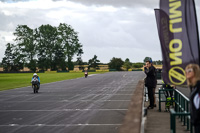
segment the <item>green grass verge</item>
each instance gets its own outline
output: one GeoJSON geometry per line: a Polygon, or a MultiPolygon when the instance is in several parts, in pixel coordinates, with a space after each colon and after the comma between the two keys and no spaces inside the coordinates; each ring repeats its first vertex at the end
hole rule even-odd
{"type": "MultiPolygon", "coordinates": [[[[5,90],[17,88],[22,87],[31,86],[31,79],[33,75],[32,73],[12,73],[2,74],[1,72],[0,77],[0,91],[5,90]]],[[[53,82],[64,80],[73,79],[77,78],[84,77],[84,73],[80,72],[82,73],[38,73],[39,78],[40,76],[41,84],[53,82]]],[[[89,75],[91,74],[95,74],[106,73],[104,72],[90,72],[89,75]]]]}

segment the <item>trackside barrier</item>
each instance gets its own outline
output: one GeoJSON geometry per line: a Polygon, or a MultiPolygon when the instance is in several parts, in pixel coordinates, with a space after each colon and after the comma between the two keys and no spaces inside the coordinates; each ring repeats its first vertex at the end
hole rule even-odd
{"type": "Polygon", "coordinates": [[[177,90],[175,90],[175,106],[174,110],[172,109],[170,110],[171,122],[170,121],[171,125],[171,133],[176,133],[175,121],[172,119],[176,119],[172,117],[174,117],[178,116],[178,119],[179,117],[182,123],[183,121],[183,125],[186,126],[187,126],[187,130],[191,132],[189,133],[193,133],[192,126],[190,120],[189,104],[189,99],[179,91],[177,90]]]}
{"type": "Polygon", "coordinates": [[[143,69],[132,69],[132,71],[143,71],[143,69]]]}
{"type": "Polygon", "coordinates": [[[171,103],[175,102],[175,99],[172,98],[170,101],[167,101],[167,98],[166,100],[162,100],[161,98],[161,94],[164,94],[164,91],[173,91],[174,93],[174,89],[160,89],[159,87],[159,93],[158,91],[159,99],[159,110],[161,113],[161,102],[170,102],[171,103]]]}
{"type": "Polygon", "coordinates": [[[115,69],[109,69],[109,71],[118,71],[115,69]]]}
{"type": "MultiPolygon", "coordinates": [[[[190,114],[189,112],[175,112],[175,110],[174,109],[170,109],[170,132],[172,133],[176,133],[176,116],[178,116],[182,118],[183,116],[184,120],[186,116],[187,118],[187,130],[189,131],[190,129],[190,133],[193,133],[192,127],[189,121],[190,121],[190,116],[189,118],[190,114]]],[[[184,123],[184,127],[185,125],[185,121],[183,122],[182,120],[180,121],[184,123]]]]}
{"type": "Polygon", "coordinates": [[[159,89],[159,111],[161,111],[161,102],[170,102],[175,103],[175,105],[174,109],[170,109],[170,129],[171,133],[176,133],[176,119],[177,115],[178,117],[185,127],[186,126],[187,126],[187,130],[191,132],[189,133],[193,133],[192,126],[190,120],[189,103],[189,99],[179,91],[175,89],[171,90],[172,89],[165,89],[163,90],[159,89]],[[164,91],[173,91],[174,93],[174,99],[171,99],[171,101],[161,100],[161,93],[162,95],[164,91]]]}
{"type": "Polygon", "coordinates": [[[103,70],[96,70],[96,72],[109,72],[109,69],[105,69],[103,70]]]}

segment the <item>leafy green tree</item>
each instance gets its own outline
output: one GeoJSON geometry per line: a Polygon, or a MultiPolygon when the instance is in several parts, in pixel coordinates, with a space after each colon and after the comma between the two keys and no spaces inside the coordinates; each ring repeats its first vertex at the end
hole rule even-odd
{"type": "Polygon", "coordinates": [[[55,55],[53,61],[54,64],[53,69],[56,70],[61,69],[62,70],[66,70],[66,63],[65,59],[66,59],[64,52],[64,50],[63,46],[58,43],[57,43],[54,48],[55,49],[54,53],[55,51],[55,55]]]}
{"type": "Polygon", "coordinates": [[[36,39],[38,46],[37,51],[38,49],[38,65],[42,70],[49,69],[47,68],[53,69],[53,65],[54,65],[53,61],[55,54],[55,46],[58,42],[57,35],[57,31],[56,27],[50,26],[52,25],[46,24],[48,25],[42,25],[37,29],[36,30],[36,39]]]}
{"type": "Polygon", "coordinates": [[[126,68],[127,72],[128,70],[129,69],[131,68],[131,63],[129,59],[127,58],[124,63],[123,67],[126,68]]]}
{"type": "Polygon", "coordinates": [[[30,28],[26,25],[18,25],[14,33],[15,37],[16,35],[15,42],[17,43],[20,53],[23,54],[25,62],[27,63],[27,67],[32,70],[35,71],[36,69],[36,60],[34,58],[36,55],[36,44],[35,39],[34,30],[30,28]]]}
{"type": "Polygon", "coordinates": [[[77,57],[78,64],[82,64],[83,63],[81,57],[83,53],[82,46],[79,42],[78,35],[70,25],[64,24],[61,23],[58,27],[54,27],[48,24],[46,25],[41,25],[40,27],[33,30],[26,25],[18,25],[14,33],[15,37],[16,37],[14,41],[15,41],[16,45],[12,44],[7,44],[7,49],[5,52],[5,56],[3,60],[2,61],[2,66],[3,64],[5,70],[8,71],[14,70],[12,71],[18,70],[24,66],[25,63],[28,68],[29,68],[34,71],[35,71],[37,66],[42,70],[46,70],[50,68],[52,70],[57,70],[59,69],[66,70],[66,67],[71,70],[71,68],[72,70],[74,65],[72,61],[73,57],[77,54],[78,58],[77,57]]]}
{"type": "Polygon", "coordinates": [[[110,61],[109,64],[108,64],[110,69],[115,69],[119,71],[121,71],[121,67],[122,67],[124,63],[122,59],[121,58],[117,58],[113,57],[110,61]]]}
{"type": "Polygon", "coordinates": [[[13,55],[14,59],[13,57],[13,65],[11,71],[19,71],[19,70],[24,68],[25,61],[24,57],[26,56],[22,54],[20,48],[16,46],[14,48],[13,55]]]}
{"type": "Polygon", "coordinates": [[[4,71],[20,71],[18,70],[23,69],[24,65],[24,56],[21,54],[19,49],[13,44],[8,43],[6,46],[5,54],[4,54],[5,56],[2,61],[2,66],[3,64],[4,71]]]}
{"type": "Polygon", "coordinates": [[[32,60],[28,63],[26,65],[28,68],[34,72],[36,71],[37,64],[37,60],[35,59],[32,60]]]}
{"type": "Polygon", "coordinates": [[[95,69],[96,69],[100,68],[98,66],[100,62],[100,60],[98,60],[96,55],[94,55],[94,57],[88,61],[88,66],[89,64],[88,68],[90,69],[91,67],[95,69]]]}
{"type": "Polygon", "coordinates": [[[162,61],[160,60],[158,60],[158,65],[162,65],[162,61]]]}
{"type": "Polygon", "coordinates": [[[79,69],[81,70],[82,69],[83,70],[84,69],[83,64],[84,66],[84,63],[81,57],[82,53],[83,55],[83,51],[84,50],[80,49],[77,55],[77,59],[76,64],[79,65],[79,69]]]}
{"type": "Polygon", "coordinates": [[[152,62],[152,58],[150,57],[145,57],[144,62],[149,61],[151,60],[152,62]]]}
{"type": "Polygon", "coordinates": [[[6,46],[6,48],[4,56],[5,56],[2,61],[2,66],[3,64],[4,71],[10,71],[13,65],[13,57],[14,59],[13,55],[13,51],[14,45],[9,43],[7,43],[6,46]]]}
{"type": "Polygon", "coordinates": [[[144,63],[133,63],[133,67],[135,68],[139,68],[143,67],[144,63]]]}
{"type": "Polygon", "coordinates": [[[156,61],[153,61],[153,64],[158,65],[162,65],[162,61],[160,60],[156,61]]]}
{"type": "Polygon", "coordinates": [[[60,23],[60,24],[57,29],[58,29],[59,39],[59,43],[61,43],[61,44],[64,48],[64,52],[67,58],[67,66],[69,70],[72,70],[74,66],[72,60],[74,55],[78,53],[82,48],[82,46],[79,42],[78,35],[78,33],[74,31],[74,30],[71,26],[64,23],[60,23]]]}

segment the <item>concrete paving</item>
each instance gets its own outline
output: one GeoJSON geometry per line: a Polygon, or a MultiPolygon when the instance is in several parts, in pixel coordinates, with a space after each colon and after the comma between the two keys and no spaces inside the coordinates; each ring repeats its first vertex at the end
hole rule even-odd
{"type": "MultiPolygon", "coordinates": [[[[165,111],[164,105],[163,103],[163,107],[161,112],[158,111],[158,107],[157,107],[153,109],[148,110],[147,118],[146,119],[145,128],[144,132],[147,133],[170,133],[170,113],[165,111]]],[[[181,122],[180,123],[180,119],[177,118],[176,121],[176,133],[189,133],[191,132],[186,130],[186,126],[183,126],[181,122]]]]}
{"type": "Polygon", "coordinates": [[[143,72],[113,72],[104,74],[92,75],[87,78],[82,78],[69,80],[46,84],[42,84],[38,94],[34,94],[31,87],[19,88],[0,92],[0,133],[117,133],[122,123],[135,88],[139,80],[143,79],[145,76],[143,72]]]}

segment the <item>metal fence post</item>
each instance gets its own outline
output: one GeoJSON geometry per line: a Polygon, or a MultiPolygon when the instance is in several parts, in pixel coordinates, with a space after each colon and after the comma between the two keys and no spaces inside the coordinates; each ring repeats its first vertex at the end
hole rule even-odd
{"type": "Polygon", "coordinates": [[[174,111],[170,111],[171,115],[170,113],[170,129],[171,127],[170,131],[171,129],[170,133],[176,133],[176,128],[175,130],[176,125],[175,114],[174,116],[174,111]]]}
{"type": "Polygon", "coordinates": [[[177,95],[177,91],[175,91],[175,110],[177,113],[177,106],[178,108],[177,103],[177,99],[178,99],[177,95]]]}
{"type": "MultiPolygon", "coordinates": [[[[184,112],[186,112],[186,105],[185,107],[186,103],[186,100],[184,98],[184,103],[183,108],[184,106],[184,112]]],[[[183,118],[184,125],[185,127],[186,123],[186,116],[184,114],[184,120],[183,118]]]]}
{"type": "MultiPolygon", "coordinates": [[[[190,125],[189,122],[190,124],[189,116],[187,116],[187,128],[188,132],[190,129],[190,125]]],[[[186,101],[186,111],[189,112],[189,101],[186,101]]]]}
{"type": "Polygon", "coordinates": [[[193,127],[191,121],[190,124],[190,133],[193,133],[193,127]]]}
{"type": "MultiPolygon", "coordinates": [[[[183,112],[183,103],[184,101],[182,97],[180,97],[181,105],[180,112],[183,112]]],[[[183,122],[183,117],[185,117],[181,115],[181,122],[183,122]]]]}
{"type": "Polygon", "coordinates": [[[161,90],[159,88],[159,112],[161,112],[161,90]]]}

